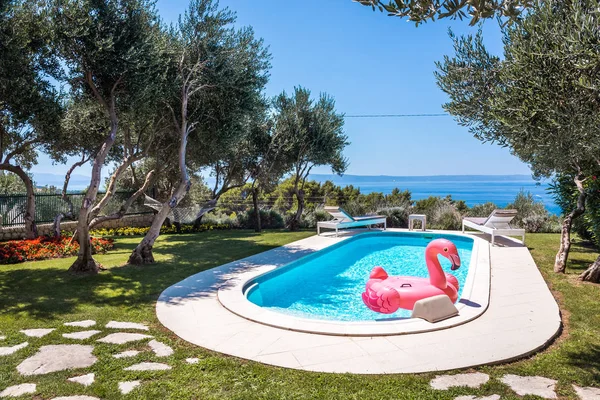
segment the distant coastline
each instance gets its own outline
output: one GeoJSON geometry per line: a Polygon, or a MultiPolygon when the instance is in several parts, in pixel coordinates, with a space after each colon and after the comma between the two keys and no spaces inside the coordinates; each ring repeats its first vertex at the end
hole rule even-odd
{"type": "Polygon", "coordinates": [[[454,200],[463,200],[470,206],[487,202],[492,202],[503,208],[512,202],[520,190],[530,191],[538,201],[543,202],[550,213],[560,214],[561,210],[555,203],[552,197],[548,192],[549,185],[547,181],[536,181],[529,175],[445,175],[423,176],[391,176],[381,175],[375,176],[349,175],[339,176],[331,174],[311,174],[308,178],[322,183],[328,180],[339,186],[346,186],[351,185],[360,189],[361,193],[381,192],[385,194],[391,193],[394,188],[411,191],[413,201],[433,196],[445,197],[450,194],[454,200]]]}

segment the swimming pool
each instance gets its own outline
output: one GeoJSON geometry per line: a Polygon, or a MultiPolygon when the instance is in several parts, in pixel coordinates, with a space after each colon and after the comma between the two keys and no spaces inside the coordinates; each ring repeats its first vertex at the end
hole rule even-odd
{"type": "Polygon", "coordinates": [[[461,267],[455,271],[450,271],[451,262],[443,257],[439,257],[443,270],[456,276],[460,284],[459,301],[465,286],[471,262],[474,242],[472,238],[461,235],[406,232],[374,232],[360,234],[250,280],[244,286],[244,294],[250,302],[264,309],[289,316],[316,320],[353,322],[397,319],[410,317],[411,311],[401,309],[392,314],[384,315],[372,311],[363,304],[361,296],[373,267],[381,266],[391,275],[404,275],[422,277],[428,277],[424,254],[427,244],[434,239],[443,238],[449,239],[456,245],[461,261],[461,267]]]}

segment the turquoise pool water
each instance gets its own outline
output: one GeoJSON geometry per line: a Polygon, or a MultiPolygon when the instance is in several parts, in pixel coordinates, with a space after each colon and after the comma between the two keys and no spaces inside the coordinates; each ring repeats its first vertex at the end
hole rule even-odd
{"type": "Polygon", "coordinates": [[[432,240],[439,238],[449,239],[456,245],[461,259],[461,267],[455,271],[450,270],[450,261],[443,257],[439,257],[443,270],[456,276],[460,284],[459,300],[463,290],[469,267],[473,245],[473,239],[461,236],[425,233],[373,232],[358,235],[298,260],[254,279],[246,285],[246,295],[249,301],[259,306],[278,312],[290,315],[313,319],[343,321],[367,321],[410,317],[411,312],[407,310],[398,310],[395,314],[384,315],[372,311],[363,304],[361,295],[373,267],[378,266],[385,268],[389,275],[400,275],[428,277],[424,254],[427,244],[432,240]]]}

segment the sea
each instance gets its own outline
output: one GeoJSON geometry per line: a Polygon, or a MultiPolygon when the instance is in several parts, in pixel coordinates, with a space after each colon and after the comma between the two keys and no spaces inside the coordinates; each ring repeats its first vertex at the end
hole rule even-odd
{"type": "Polygon", "coordinates": [[[361,193],[366,194],[373,192],[391,193],[395,187],[402,191],[407,190],[411,192],[413,201],[433,196],[445,197],[450,194],[454,200],[464,200],[468,206],[492,202],[499,206],[504,207],[512,202],[520,190],[531,192],[536,201],[542,202],[550,213],[558,215],[562,212],[548,191],[549,181],[537,181],[528,175],[451,175],[429,176],[377,176],[347,175],[341,176],[325,174],[311,174],[309,179],[324,182],[328,180],[339,186],[346,186],[351,185],[360,188],[361,193]]]}

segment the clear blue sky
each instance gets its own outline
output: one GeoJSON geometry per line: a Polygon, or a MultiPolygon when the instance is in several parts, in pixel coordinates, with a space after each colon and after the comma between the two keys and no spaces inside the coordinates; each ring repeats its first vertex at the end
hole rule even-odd
{"type": "MultiPolygon", "coordinates": [[[[326,92],[335,98],[338,111],[348,114],[406,114],[441,113],[446,97],[436,85],[433,74],[435,61],[442,59],[444,54],[452,54],[452,44],[447,34],[449,26],[458,34],[476,31],[465,21],[438,21],[415,27],[413,23],[390,17],[348,0],[315,0],[291,1],[267,0],[222,0],[220,4],[237,12],[239,26],[251,25],[269,47],[273,57],[271,75],[266,94],[272,96],[284,90],[290,92],[296,84],[308,87],[315,94],[326,92]]],[[[345,153],[351,163],[346,174],[366,175],[516,174],[530,174],[529,168],[506,150],[495,145],[483,144],[471,136],[466,129],[458,126],[451,117],[346,119],[345,130],[351,143],[345,153]]],[[[188,5],[188,0],[158,0],[159,13],[166,22],[174,22],[188,5]]],[[[484,35],[488,48],[495,53],[501,54],[501,37],[496,21],[487,21],[484,27],[484,35]]],[[[44,157],[34,171],[64,173],[66,166],[54,166],[44,157]]],[[[330,173],[328,168],[317,168],[313,173],[330,173]]],[[[81,174],[90,174],[88,168],[79,170],[81,174]]]]}

